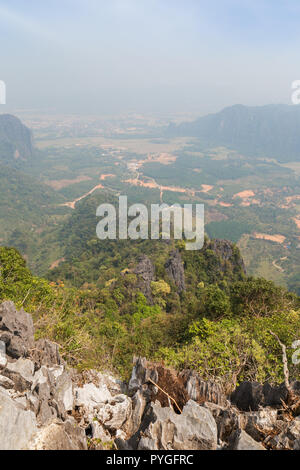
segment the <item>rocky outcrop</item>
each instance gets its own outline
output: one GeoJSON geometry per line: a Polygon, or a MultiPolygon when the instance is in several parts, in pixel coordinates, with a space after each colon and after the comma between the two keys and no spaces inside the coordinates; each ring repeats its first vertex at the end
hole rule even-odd
{"type": "MultiPolygon", "coordinates": [[[[287,400],[288,395],[288,391],[284,384],[277,386],[272,386],[268,383],[263,385],[256,382],[250,382],[246,381],[241,383],[231,396],[231,401],[235,406],[242,411],[257,411],[261,407],[266,407],[270,406],[275,407],[281,407],[283,402],[287,400]]],[[[291,389],[295,395],[300,397],[300,382],[295,382],[291,384],[291,389]]]]}
{"type": "Polygon", "coordinates": [[[63,362],[61,358],[59,353],[59,349],[58,345],[51,342],[46,339],[39,339],[35,344],[35,348],[31,352],[31,356],[34,361],[40,366],[44,365],[46,366],[61,365],[63,362]]]}
{"type": "MultiPolygon", "coordinates": [[[[243,259],[240,254],[239,250],[237,250],[233,243],[227,240],[216,239],[214,240],[210,240],[206,242],[203,250],[205,251],[209,250],[214,252],[218,259],[218,264],[214,267],[220,272],[224,273],[233,269],[237,273],[235,274],[246,275],[246,268],[243,259]]],[[[210,267],[213,268],[213,266],[210,267]]]]}
{"type": "Polygon", "coordinates": [[[129,386],[129,392],[133,393],[139,390],[143,390],[144,395],[147,399],[154,400],[158,400],[162,406],[169,406],[169,401],[167,394],[175,399],[177,404],[181,409],[190,399],[200,404],[207,402],[223,405],[227,403],[226,397],[217,383],[204,381],[196,372],[189,370],[185,370],[180,373],[164,367],[163,365],[149,362],[144,358],[136,358],[129,386]],[[162,391],[153,385],[154,382],[167,393],[160,392],[162,391]]]}
{"type": "Polygon", "coordinates": [[[138,287],[143,293],[148,301],[151,303],[153,302],[151,287],[151,283],[155,280],[155,269],[153,264],[151,260],[145,255],[140,257],[138,264],[133,272],[138,276],[138,287]]]}
{"type": "Polygon", "coordinates": [[[299,417],[294,420],[286,422],[282,420],[280,423],[276,423],[277,425],[273,433],[271,433],[265,440],[265,444],[269,449],[276,450],[300,450],[300,419],[299,417]]]}
{"type": "Polygon", "coordinates": [[[12,302],[4,302],[0,307],[0,339],[6,346],[6,350],[8,355],[15,359],[26,356],[28,354],[28,350],[32,349],[34,344],[34,330],[32,317],[21,309],[18,313],[12,302]]]}
{"type": "Polygon", "coordinates": [[[179,251],[177,250],[172,252],[170,258],[165,265],[165,268],[167,273],[169,277],[175,285],[177,289],[177,292],[180,293],[184,291],[185,289],[185,276],[184,265],[179,251]]]}
{"type": "MultiPolygon", "coordinates": [[[[15,450],[25,449],[48,450],[87,450],[87,428],[94,420],[101,419],[105,433],[106,428],[116,434],[121,428],[129,432],[132,409],[131,399],[122,394],[123,384],[108,375],[90,371],[80,374],[68,368],[60,356],[57,345],[43,339],[35,342],[32,317],[22,310],[17,311],[13,303],[4,301],[0,308],[0,449],[15,450]]],[[[112,440],[111,434],[107,433],[107,437],[112,440]]],[[[125,431],[121,436],[126,437],[125,431]]],[[[95,433],[99,436],[99,430],[95,433]]]]}
{"type": "Polygon", "coordinates": [[[37,432],[37,421],[34,413],[22,405],[22,403],[12,399],[9,392],[0,387],[0,450],[22,450],[28,448],[28,443],[33,439],[37,432]]]}
{"type": "Polygon", "coordinates": [[[29,447],[30,450],[48,451],[65,450],[88,450],[85,430],[79,427],[75,421],[70,419],[65,422],[55,420],[47,426],[43,428],[41,432],[38,434],[29,447]]]}
{"type": "MultiPolygon", "coordinates": [[[[256,450],[275,449],[300,450],[300,419],[288,409],[288,403],[283,405],[286,396],[284,386],[275,387],[246,382],[239,386],[229,401],[218,384],[212,381],[206,383],[196,372],[187,370],[179,373],[160,364],[150,362],[143,358],[136,358],[130,381],[128,385],[110,375],[91,370],[80,373],[68,368],[60,357],[57,345],[45,340],[34,341],[31,317],[22,310],[18,312],[12,303],[6,302],[0,306],[0,440],[0,450],[85,450],[89,449],[100,450],[118,449],[122,450],[256,450]]],[[[299,395],[299,381],[292,385],[295,396],[299,395]]]]}
{"type": "Polygon", "coordinates": [[[188,397],[198,403],[203,403],[208,402],[217,404],[225,406],[227,402],[226,396],[224,394],[220,386],[215,382],[202,380],[200,376],[194,371],[189,370],[185,370],[179,374],[179,378],[182,379],[185,388],[187,392],[188,397]]]}
{"type": "Polygon", "coordinates": [[[138,450],[216,450],[217,446],[217,426],[209,410],[201,407],[193,401],[189,401],[182,411],[182,414],[176,414],[172,408],[162,408],[159,402],[152,403],[144,417],[143,421],[137,434],[130,440],[127,443],[117,440],[117,444],[120,448],[138,450]]]}
{"type": "Polygon", "coordinates": [[[242,430],[237,430],[232,439],[232,443],[229,448],[230,450],[247,451],[261,451],[266,450],[264,446],[260,443],[257,442],[249,436],[246,432],[242,430]]]}

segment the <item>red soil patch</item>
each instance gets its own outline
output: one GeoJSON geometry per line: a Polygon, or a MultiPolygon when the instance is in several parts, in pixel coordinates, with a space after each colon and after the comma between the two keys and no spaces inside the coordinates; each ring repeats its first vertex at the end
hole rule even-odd
{"type": "Polygon", "coordinates": [[[103,174],[100,176],[100,180],[103,181],[107,180],[106,179],[115,177],[115,175],[111,174],[103,174]]]}
{"type": "Polygon", "coordinates": [[[234,199],[238,197],[242,199],[245,199],[250,198],[255,196],[255,193],[251,190],[248,190],[241,192],[234,195],[233,198],[234,199]]]}
{"type": "Polygon", "coordinates": [[[60,258],[62,259],[59,259],[52,263],[50,267],[50,270],[54,270],[55,268],[59,267],[60,264],[65,261],[65,258],[60,258]]]}
{"type": "Polygon", "coordinates": [[[293,195],[295,196],[286,197],[286,202],[289,204],[294,201],[297,200],[299,200],[300,199],[300,195],[293,195]]]}
{"type": "Polygon", "coordinates": [[[271,241],[277,243],[283,244],[286,239],[286,237],[282,235],[276,234],[278,235],[273,235],[258,233],[254,233],[254,237],[257,239],[263,239],[261,240],[271,241]]]}
{"type": "Polygon", "coordinates": [[[202,191],[200,192],[206,193],[210,192],[213,188],[213,186],[202,184],[202,191]]]}

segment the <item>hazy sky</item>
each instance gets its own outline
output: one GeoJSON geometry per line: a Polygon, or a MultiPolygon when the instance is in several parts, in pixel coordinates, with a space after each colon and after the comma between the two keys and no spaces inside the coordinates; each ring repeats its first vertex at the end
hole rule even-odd
{"type": "MultiPolygon", "coordinates": [[[[60,112],[116,113],[129,111],[148,112],[173,112],[190,111],[202,114],[236,103],[255,105],[270,103],[289,102],[291,82],[300,78],[300,0],[35,0],[0,0],[0,80],[6,81],[8,106],[15,108],[53,108],[60,112]]],[[[6,111],[2,104],[0,112],[6,111]]]]}

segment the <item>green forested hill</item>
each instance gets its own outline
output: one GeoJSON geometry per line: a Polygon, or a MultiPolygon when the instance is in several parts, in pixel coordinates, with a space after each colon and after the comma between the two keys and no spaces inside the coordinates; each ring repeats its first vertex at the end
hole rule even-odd
{"type": "MultiPolygon", "coordinates": [[[[103,258],[98,283],[88,283],[80,288],[68,288],[60,281],[51,282],[33,277],[19,253],[15,249],[0,248],[0,301],[10,299],[32,312],[37,329],[37,336],[50,338],[61,345],[63,356],[75,366],[82,368],[88,367],[116,371],[123,377],[128,377],[134,355],[140,355],[169,364],[179,369],[190,368],[200,373],[203,378],[220,380],[229,390],[242,380],[247,379],[279,383],[283,378],[281,349],[269,330],[274,331],[285,344],[289,345],[300,336],[300,320],[299,299],[264,279],[245,278],[238,251],[225,242],[208,242],[204,253],[190,252],[187,258],[179,248],[184,264],[185,287],[179,292],[178,285],[171,281],[167,263],[155,264],[153,272],[141,249],[136,251],[137,257],[129,268],[120,272],[119,266],[108,256],[103,258]],[[149,291],[145,290],[145,284],[149,281],[149,291]]],[[[164,244],[164,257],[175,260],[168,247],[164,244]]],[[[290,365],[291,377],[297,377],[299,371],[290,365]]],[[[289,360],[293,351],[289,349],[289,360]]],[[[180,271],[180,261],[176,268],[180,271]]]]}
{"type": "Polygon", "coordinates": [[[12,232],[17,229],[27,233],[46,223],[50,215],[59,211],[57,207],[59,203],[64,202],[64,198],[47,186],[40,183],[33,178],[7,166],[0,165],[0,237],[7,240],[12,232]]]}

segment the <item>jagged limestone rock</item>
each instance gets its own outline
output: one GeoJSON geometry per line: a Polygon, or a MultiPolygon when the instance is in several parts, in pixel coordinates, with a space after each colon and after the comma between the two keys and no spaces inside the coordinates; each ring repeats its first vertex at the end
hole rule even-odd
{"type": "Polygon", "coordinates": [[[39,432],[36,438],[32,443],[30,449],[33,450],[43,450],[47,451],[64,450],[70,451],[73,450],[87,450],[87,444],[85,432],[84,430],[80,428],[74,420],[69,420],[63,423],[62,421],[55,420],[39,432]]]}
{"type": "Polygon", "coordinates": [[[29,382],[33,382],[34,370],[34,364],[31,360],[22,358],[20,358],[15,362],[11,362],[7,364],[6,368],[11,371],[19,373],[23,378],[29,382]]]}
{"type": "Polygon", "coordinates": [[[165,265],[165,268],[167,273],[170,278],[174,283],[177,289],[178,293],[184,292],[185,288],[185,274],[183,262],[179,251],[177,250],[172,252],[170,258],[165,265]]]}
{"type": "Polygon", "coordinates": [[[30,442],[37,432],[37,425],[36,418],[33,412],[25,410],[22,406],[13,400],[0,389],[0,450],[23,450],[28,448],[30,442]]]}
{"type": "Polygon", "coordinates": [[[144,431],[138,444],[138,450],[217,450],[217,427],[212,415],[209,410],[190,400],[184,408],[181,415],[177,414],[170,408],[162,408],[158,402],[152,405],[144,419],[150,423],[144,431]]]}
{"type": "Polygon", "coordinates": [[[88,410],[92,411],[96,407],[101,404],[107,403],[112,397],[106,385],[104,383],[100,389],[95,385],[93,383],[89,383],[84,385],[83,387],[79,387],[74,390],[75,396],[75,404],[79,407],[83,407],[88,410]]]}
{"type": "Polygon", "coordinates": [[[262,444],[257,442],[244,431],[242,430],[238,430],[233,437],[232,442],[232,446],[229,446],[230,450],[247,451],[253,451],[262,450],[260,451],[266,450],[262,444]]]}
{"type": "Polygon", "coordinates": [[[4,342],[6,346],[6,352],[8,356],[14,359],[27,356],[29,354],[29,350],[33,348],[34,344],[34,330],[32,317],[22,309],[17,312],[14,303],[9,301],[7,302],[3,302],[0,306],[0,341],[4,342]]]}
{"type": "Polygon", "coordinates": [[[73,389],[73,385],[69,372],[65,372],[57,378],[56,382],[55,393],[55,397],[58,401],[62,402],[65,411],[72,411],[74,403],[73,389]]]}
{"type": "Polygon", "coordinates": [[[131,419],[132,415],[132,402],[130,398],[124,395],[120,395],[111,399],[107,404],[100,406],[97,415],[97,417],[104,426],[106,430],[107,428],[111,433],[115,433],[119,430],[130,431],[132,427],[131,419]]]}

